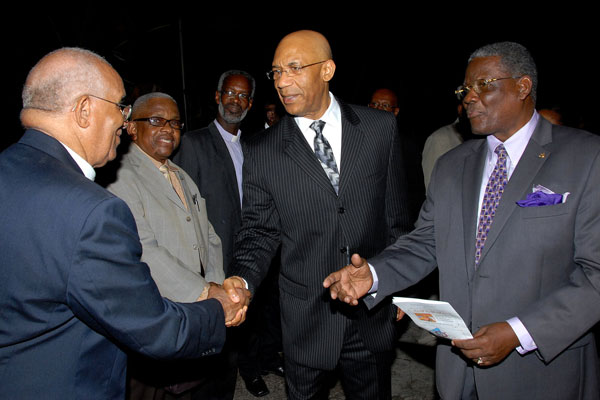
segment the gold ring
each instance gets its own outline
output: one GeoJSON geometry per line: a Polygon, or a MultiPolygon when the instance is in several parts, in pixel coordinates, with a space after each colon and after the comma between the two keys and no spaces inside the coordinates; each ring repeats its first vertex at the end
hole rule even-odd
{"type": "Polygon", "coordinates": [[[478,365],[481,365],[483,362],[482,357],[478,357],[477,362],[478,365]]]}

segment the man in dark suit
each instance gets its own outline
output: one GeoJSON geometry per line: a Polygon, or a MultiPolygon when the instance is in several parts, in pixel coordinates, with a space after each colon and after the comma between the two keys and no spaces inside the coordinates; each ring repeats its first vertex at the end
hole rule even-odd
{"type": "Polygon", "coordinates": [[[186,304],[174,303],[161,297],[146,265],[139,260],[142,250],[133,217],[125,203],[91,181],[95,175],[94,169],[114,158],[124,122],[129,116],[131,107],[119,104],[125,93],[121,78],[105,60],[92,52],[75,48],[66,48],[47,54],[30,72],[24,87],[21,120],[27,130],[21,140],[0,154],[0,221],[3,228],[0,232],[0,308],[2,315],[0,329],[0,385],[4,397],[25,399],[50,398],[111,399],[125,397],[126,358],[124,348],[155,358],[175,358],[198,357],[219,352],[225,339],[225,323],[236,324],[243,319],[243,309],[239,311],[220,288],[212,288],[206,301],[186,304]]]}
{"type": "Polygon", "coordinates": [[[388,301],[369,312],[363,307],[356,309],[331,301],[321,286],[322,276],[345,264],[350,251],[362,251],[374,255],[409,227],[406,202],[400,189],[403,173],[400,160],[396,158],[400,151],[394,114],[357,106],[347,105],[329,93],[329,81],[333,78],[335,67],[328,42],[320,33],[300,30],[284,37],[277,47],[269,77],[273,80],[280,99],[289,114],[246,146],[244,169],[242,227],[237,237],[235,255],[227,275],[238,275],[225,281],[224,288],[248,285],[253,292],[268,272],[271,259],[281,244],[281,269],[279,277],[283,341],[289,399],[326,398],[329,379],[338,368],[347,398],[382,399],[391,397],[390,365],[393,354],[395,308],[388,301]]]}
{"type": "Polygon", "coordinates": [[[324,285],[331,288],[331,295],[353,304],[369,290],[377,295],[364,298],[373,307],[392,293],[416,282],[438,265],[440,280],[440,297],[454,307],[474,333],[474,339],[447,342],[438,344],[436,376],[438,389],[443,399],[596,399],[600,397],[597,352],[591,328],[600,318],[600,194],[600,138],[575,129],[552,125],[534,112],[538,70],[529,52],[518,43],[504,42],[486,46],[473,53],[467,67],[464,84],[456,90],[462,100],[474,134],[487,135],[486,140],[469,141],[442,156],[434,168],[428,194],[415,230],[369,261],[371,267],[357,255],[353,255],[352,264],[326,278],[324,285]]]}
{"type": "MultiPolygon", "coordinates": [[[[215,101],[218,105],[218,112],[215,120],[205,128],[195,131],[187,132],[183,137],[181,146],[174,159],[193,179],[205,199],[209,218],[222,241],[223,253],[223,263],[225,271],[233,258],[234,243],[241,224],[243,145],[247,140],[248,132],[243,134],[240,128],[243,120],[252,106],[255,90],[255,79],[243,70],[229,70],[220,75],[215,94],[215,101]]],[[[279,331],[279,312],[267,312],[275,308],[267,300],[273,297],[269,287],[264,286],[256,294],[253,309],[249,312],[247,322],[242,326],[228,333],[228,344],[236,350],[239,370],[248,391],[256,396],[264,396],[270,392],[261,376],[260,358],[264,367],[283,375],[283,368],[277,352],[277,346],[273,344],[276,340],[268,340],[279,331]],[[271,327],[270,332],[266,332],[264,324],[271,327]],[[272,323],[263,324],[265,320],[272,323]]],[[[230,385],[232,396],[236,380],[235,368],[232,368],[233,374],[230,385]]]]}

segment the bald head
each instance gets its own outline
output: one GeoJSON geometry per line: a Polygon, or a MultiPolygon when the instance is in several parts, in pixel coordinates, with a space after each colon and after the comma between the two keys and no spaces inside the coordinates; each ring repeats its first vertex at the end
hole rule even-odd
{"type": "Polygon", "coordinates": [[[333,77],[336,66],[332,59],[332,53],[327,39],[319,32],[304,30],[290,33],[282,39],[276,49],[272,66],[273,70],[278,72],[274,77],[274,82],[280,98],[287,112],[293,115],[304,117],[315,120],[320,118],[325,112],[330,104],[329,91],[329,82],[333,77]]]}
{"type": "Polygon", "coordinates": [[[90,51],[78,48],[62,48],[46,55],[33,67],[28,75],[22,92],[23,106],[21,113],[21,123],[27,128],[34,128],[53,137],[74,151],[94,167],[99,167],[116,156],[116,151],[124,121],[124,115],[119,104],[125,94],[122,80],[116,71],[100,56],[90,51]]]}
{"type": "Polygon", "coordinates": [[[303,30],[294,32],[287,35],[279,42],[278,49],[281,47],[290,48],[295,48],[307,54],[309,53],[320,60],[325,60],[333,58],[332,53],[329,43],[325,37],[318,32],[309,30],[303,30]]]}
{"type": "Polygon", "coordinates": [[[106,80],[102,74],[111,74],[114,78],[118,76],[107,61],[100,56],[88,50],[77,48],[62,48],[46,55],[30,70],[22,92],[23,109],[34,109],[52,112],[66,111],[81,96],[85,94],[93,94],[99,96],[105,95],[106,89],[106,80]]]}

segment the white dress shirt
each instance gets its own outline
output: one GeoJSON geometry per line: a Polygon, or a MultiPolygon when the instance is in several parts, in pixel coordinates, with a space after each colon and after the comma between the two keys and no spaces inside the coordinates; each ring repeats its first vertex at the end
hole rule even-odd
{"type": "MultiPolygon", "coordinates": [[[[325,125],[322,131],[323,136],[327,139],[332,149],[339,173],[341,174],[341,158],[342,136],[341,112],[339,104],[330,91],[330,104],[327,110],[319,119],[325,122],[325,125]]],[[[316,133],[310,126],[315,120],[302,117],[294,117],[295,120],[303,135],[307,141],[310,147],[314,152],[314,141],[316,133]]]]}

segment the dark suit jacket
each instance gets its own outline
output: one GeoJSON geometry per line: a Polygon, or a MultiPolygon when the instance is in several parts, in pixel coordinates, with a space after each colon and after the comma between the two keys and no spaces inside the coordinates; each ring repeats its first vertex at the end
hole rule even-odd
{"type": "Polygon", "coordinates": [[[125,203],[101,187],[85,178],[78,166],[59,142],[40,131],[28,130],[21,140],[0,155],[0,278],[0,387],[5,398],[100,399],[125,398],[126,358],[124,349],[130,349],[154,358],[198,357],[220,351],[225,337],[224,314],[217,300],[188,304],[173,303],[161,297],[146,265],[139,261],[142,251],[133,217],[125,203]]]}
{"type": "MultiPolygon", "coordinates": [[[[598,359],[594,339],[589,330],[600,317],[600,138],[574,129],[552,125],[541,118],[505,189],[476,271],[474,266],[478,200],[487,147],[485,140],[467,142],[441,157],[435,166],[427,197],[415,230],[371,260],[380,280],[376,303],[386,296],[418,280],[439,264],[440,298],[450,302],[474,332],[484,325],[517,316],[534,339],[539,350],[523,356],[514,351],[500,364],[487,368],[474,368],[479,399],[599,399],[598,359]],[[520,208],[515,202],[524,199],[538,183],[559,194],[571,192],[564,204],[520,208]]],[[[438,345],[436,376],[438,388],[443,399],[459,399],[468,362],[445,342],[438,345]]]]}
{"type": "MultiPolygon", "coordinates": [[[[213,121],[207,127],[199,130],[187,132],[183,137],[178,151],[172,159],[193,179],[206,203],[208,217],[221,241],[223,250],[223,267],[226,273],[230,262],[233,256],[233,248],[236,236],[240,226],[241,214],[240,198],[234,165],[226,145],[213,121]]],[[[241,135],[243,141],[246,134],[241,135]]]]}
{"type": "Polygon", "coordinates": [[[331,299],[321,283],[326,276],[346,264],[345,246],[349,246],[352,252],[374,255],[409,227],[408,210],[401,187],[404,182],[396,124],[393,114],[358,106],[350,106],[340,102],[342,117],[342,145],[339,196],[335,192],[314,153],[291,116],[287,116],[246,145],[244,169],[242,227],[237,238],[234,258],[228,275],[240,275],[248,281],[250,290],[254,291],[266,274],[272,257],[281,243],[280,301],[282,316],[283,348],[286,357],[306,366],[323,369],[333,369],[338,363],[346,327],[354,319],[367,348],[374,352],[386,351],[392,348],[395,331],[393,324],[394,309],[389,302],[374,312],[368,313],[364,307],[352,308],[331,299]]]}

